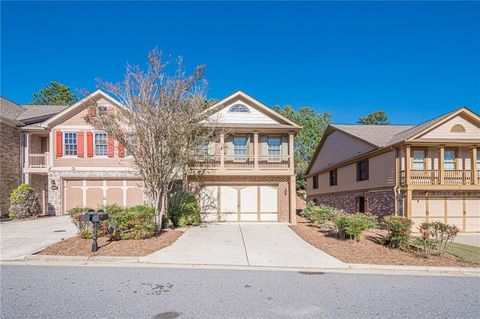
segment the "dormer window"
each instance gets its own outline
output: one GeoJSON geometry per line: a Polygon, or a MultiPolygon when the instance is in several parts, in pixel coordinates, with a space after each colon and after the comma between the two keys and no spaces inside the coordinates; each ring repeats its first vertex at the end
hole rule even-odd
{"type": "Polygon", "coordinates": [[[98,116],[107,116],[108,110],[106,106],[98,106],[97,108],[97,112],[98,116]]]}
{"type": "Polygon", "coordinates": [[[238,104],[231,106],[229,111],[232,112],[249,112],[248,107],[244,105],[238,104]]]}

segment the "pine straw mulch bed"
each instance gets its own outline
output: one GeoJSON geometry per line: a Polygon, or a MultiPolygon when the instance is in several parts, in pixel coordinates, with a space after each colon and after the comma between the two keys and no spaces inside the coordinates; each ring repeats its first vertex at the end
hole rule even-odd
{"type": "Polygon", "coordinates": [[[97,252],[91,253],[92,239],[84,239],[78,236],[61,241],[51,245],[38,253],[40,255],[52,255],[75,256],[144,256],[166,247],[174,243],[184,232],[184,230],[178,229],[168,229],[163,231],[158,235],[148,239],[132,240],[122,240],[109,242],[107,237],[99,237],[98,242],[99,248],[97,252]]]}
{"type": "Polygon", "coordinates": [[[465,262],[451,255],[447,254],[442,257],[434,255],[423,257],[417,254],[413,251],[402,251],[398,249],[392,249],[382,245],[375,241],[374,238],[380,236],[381,231],[375,232],[366,232],[364,240],[357,242],[350,240],[344,240],[333,237],[322,231],[317,227],[301,217],[297,216],[297,225],[290,225],[290,228],[300,237],[315,247],[346,263],[369,264],[398,265],[432,266],[447,267],[478,267],[478,265],[465,262]]]}

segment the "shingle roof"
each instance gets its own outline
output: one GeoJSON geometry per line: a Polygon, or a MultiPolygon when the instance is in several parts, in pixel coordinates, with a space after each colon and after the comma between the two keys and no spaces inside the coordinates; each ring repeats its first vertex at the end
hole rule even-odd
{"type": "Polygon", "coordinates": [[[411,125],[338,125],[332,124],[331,126],[337,129],[359,138],[377,147],[383,147],[390,144],[391,140],[398,134],[415,127],[411,125]]]}
{"type": "Polygon", "coordinates": [[[448,117],[463,108],[460,108],[415,126],[413,125],[330,125],[333,127],[363,140],[378,147],[383,147],[395,144],[408,139],[423,131],[431,126],[448,117]]]}
{"type": "Polygon", "coordinates": [[[21,105],[26,109],[19,117],[18,115],[17,120],[21,121],[38,118],[50,116],[52,116],[66,109],[69,106],[53,105],[31,105],[25,104],[27,105],[21,105]]]}
{"type": "Polygon", "coordinates": [[[24,112],[24,108],[17,104],[3,97],[0,97],[0,115],[7,118],[11,120],[15,120],[20,114],[24,112]]]}

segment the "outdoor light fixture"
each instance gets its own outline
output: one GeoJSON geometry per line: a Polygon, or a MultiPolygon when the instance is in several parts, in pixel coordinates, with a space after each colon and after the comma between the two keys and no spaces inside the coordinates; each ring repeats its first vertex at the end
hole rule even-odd
{"type": "Polygon", "coordinates": [[[55,180],[51,180],[51,189],[54,190],[58,190],[58,186],[56,184],[55,180]]]}

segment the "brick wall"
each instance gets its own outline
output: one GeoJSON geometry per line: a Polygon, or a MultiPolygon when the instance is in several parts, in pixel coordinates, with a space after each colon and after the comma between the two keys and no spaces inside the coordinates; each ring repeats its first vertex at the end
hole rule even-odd
{"type": "Polygon", "coordinates": [[[0,216],[8,215],[9,203],[9,195],[12,190],[20,184],[20,133],[18,129],[0,122],[0,143],[1,147],[0,154],[0,216]]]}
{"type": "Polygon", "coordinates": [[[357,212],[357,201],[359,196],[364,196],[367,201],[367,211],[381,217],[394,213],[394,194],[393,189],[384,189],[382,190],[358,191],[326,194],[322,195],[308,196],[309,201],[316,199],[318,203],[341,209],[347,212],[357,212]]]}

